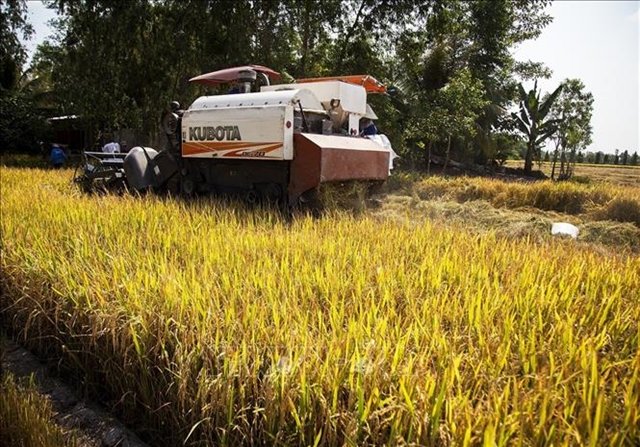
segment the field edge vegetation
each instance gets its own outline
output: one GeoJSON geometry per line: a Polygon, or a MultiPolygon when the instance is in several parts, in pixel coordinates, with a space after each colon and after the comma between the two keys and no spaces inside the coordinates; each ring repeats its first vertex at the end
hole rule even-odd
{"type": "Polygon", "coordinates": [[[79,445],[73,433],[64,430],[53,421],[54,411],[49,400],[40,394],[32,380],[17,380],[13,374],[5,371],[0,377],[0,420],[1,446],[14,447],[74,447],[79,445]]]}

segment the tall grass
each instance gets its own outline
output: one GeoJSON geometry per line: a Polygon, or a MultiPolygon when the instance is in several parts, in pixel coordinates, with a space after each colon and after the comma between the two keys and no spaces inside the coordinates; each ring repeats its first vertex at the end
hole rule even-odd
{"type": "Polygon", "coordinates": [[[0,435],[0,446],[13,447],[55,447],[74,446],[78,445],[76,438],[70,433],[66,433],[53,422],[53,410],[50,402],[44,397],[40,395],[32,382],[24,381],[18,382],[11,373],[7,373],[0,378],[0,435]]]}
{"type": "Polygon", "coordinates": [[[640,440],[639,259],[630,255],[604,256],[568,243],[541,244],[500,238],[491,233],[475,235],[458,228],[439,228],[427,222],[415,225],[335,213],[318,220],[305,217],[288,224],[268,210],[247,211],[208,201],[186,203],[149,197],[84,197],[72,190],[64,173],[2,169],[2,185],[2,313],[15,332],[34,349],[61,357],[61,363],[85,379],[86,386],[111,398],[115,410],[142,429],[155,444],[300,445],[422,444],[427,445],[632,445],[640,440]]]}

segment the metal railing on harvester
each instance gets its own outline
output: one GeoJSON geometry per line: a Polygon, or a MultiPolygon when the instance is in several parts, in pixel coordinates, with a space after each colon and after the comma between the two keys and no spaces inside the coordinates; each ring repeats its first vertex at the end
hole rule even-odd
{"type": "Polygon", "coordinates": [[[82,159],[80,165],[76,169],[74,175],[74,182],[87,192],[112,190],[126,187],[124,168],[124,158],[128,153],[114,153],[83,151],[81,155],[82,159]]]}

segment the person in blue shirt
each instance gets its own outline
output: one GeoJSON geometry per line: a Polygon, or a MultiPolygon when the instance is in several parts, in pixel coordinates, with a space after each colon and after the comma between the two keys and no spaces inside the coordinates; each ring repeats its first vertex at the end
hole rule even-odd
{"type": "Polygon", "coordinates": [[[50,161],[53,167],[57,169],[62,168],[66,161],[67,156],[62,148],[56,144],[53,144],[50,155],[50,161]]]}
{"type": "Polygon", "coordinates": [[[243,91],[239,83],[238,82],[234,82],[230,87],[227,93],[228,94],[236,94],[243,93],[243,91]]]}
{"type": "Polygon", "coordinates": [[[376,135],[378,132],[377,128],[374,123],[373,120],[369,119],[365,119],[363,122],[363,127],[361,132],[361,136],[376,135]]]}

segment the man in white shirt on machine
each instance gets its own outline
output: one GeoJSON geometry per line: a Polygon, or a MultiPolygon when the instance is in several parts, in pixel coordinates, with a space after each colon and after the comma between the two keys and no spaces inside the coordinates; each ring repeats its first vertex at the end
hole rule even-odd
{"type": "Polygon", "coordinates": [[[120,147],[119,143],[115,142],[113,138],[109,137],[111,138],[106,139],[110,142],[106,144],[102,147],[102,152],[107,153],[120,153],[120,147]]]}

